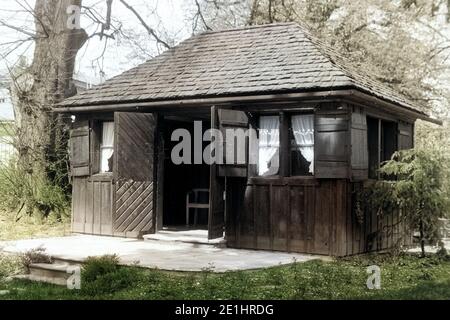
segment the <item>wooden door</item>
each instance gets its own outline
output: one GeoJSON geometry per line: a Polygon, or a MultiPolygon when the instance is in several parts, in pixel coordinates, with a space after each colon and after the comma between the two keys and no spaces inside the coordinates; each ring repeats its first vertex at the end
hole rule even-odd
{"type": "Polygon", "coordinates": [[[208,224],[208,234],[209,240],[223,236],[226,217],[226,194],[230,193],[226,190],[227,179],[234,179],[247,177],[248,171],[248,136],[243,142],[236,138],[233,144],[227,143],[227,129],[248,130],[248,118],[245,112],[237,110],[223,109],[212,107],[211,112],[211,128],[218,129],[222,132],[224,152],[223,151],[224,160],[223,164],[212,163],[210,167],[210,206],[208,224]],[[231,153],[235,156],[230,158],[231,153]],[[238,148],[243,148],[243,151],[238,148]]]}
{"type": "Polygon", "coordinates": [[[154,178],[154,163],[155,159],[154,148],[155,142],[156,118],[153,114],[149,114],[125,112],[116,112],[114,116],[115,127],[114,164],[114,174],[116,186],[115,201],[115,209],[113,221],[114,225],[114,234],[129,237],[137,237],[146,233],[154,232],[155,223],[154,178]]]}

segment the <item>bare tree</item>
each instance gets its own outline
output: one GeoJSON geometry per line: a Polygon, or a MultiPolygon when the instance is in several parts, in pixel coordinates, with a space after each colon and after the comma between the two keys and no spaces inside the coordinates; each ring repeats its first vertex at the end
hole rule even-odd
{"type": "MultiPolygon", "coordinates": [[[[29,175],[46,179],[55,184],[69,187],[67,154],[68,130],[69,119],[51,112],[54,105],[75,94],[76,89],[72,81],[77,54],[90,38],[98,37],[104,42],[106,51],[108,41],[123,33],[121,26],[113,17],[113,0],[104,0],[105,13],[101,14],[93,6],[83,6],[83,0],[36,0],[33,8],[25,0],[15,0],[22,12],[31,16],[34,22],[34,29],[0,20],[0,25],[16,31],[23,36],[14,43],[0,43],[0,58],[4,58],[25,44],[34,43],[34,52],[31,66],[11,67],[12,83],[12,90],[17,126],[15,144],[19,157],[18,166],[29,175]],[[83,14],[97,27],[90,35],[78,25],[79,13],[83,14]]],[[[170,48],[169,44],[148,24],[138,11],[125,0],[119,2],[132,12],[148,33],[149,36],[165,49],[170,48]]]]}

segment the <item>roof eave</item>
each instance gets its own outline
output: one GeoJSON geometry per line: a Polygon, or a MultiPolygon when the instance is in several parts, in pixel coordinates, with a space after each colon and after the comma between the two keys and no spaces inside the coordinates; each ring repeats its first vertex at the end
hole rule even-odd
{"type": "Polygon", "coordinates": [[[110,103],[91,105],[65,105],[53,109],[54,112],[61,113],[74,113],[125,111],[132,111],[139,112],[150,111],[158,109],[164,109],[172,107],[218,105],[248,102],[274,101],[311,100],[325,100],[343,98],[354,98],[357,100],[368,102],[388,112],[393,112],[401,114],[413,119],[419,119],[440,125],[442,125],[443,121],[430,117],[425,113],[417,110],[410,106],[379,98],[373,95],[354,88],[344,88],[340,89],[302,92],[280,93],[274,93],[247,95],[219,96],[215,97],[184,98],[167,100],[139,101],[133,101],[110,103]]]}
{"type": "Polygon", "coordinates": [[[312,100],[325,100],[331,98],[343,97],[352,93],[348,90],[335,90],[331,89],[329,90],[298,92],[275,93],[221,96],[213,97],[208,97],[186,98],[161,100],[141,101],[130,101],[88,105],[90,104],[74,105],[61,105],[52,110],[57,113],[75,113],[96,112],[119,111],[142,111],[146,110],[150,111],[157,108],[167,108],[171,107],[216,105],[249,102],[272,101],[312,100]]]}
{"type": "Polygon", "coordinates": [[[375,96],[371,94],[358,90],[350,90],[351,92],[350,96],[351,96],[364,101],[368,101],[372,103],[372,105],[379,107],[388,112],[395,112],[406,116],[414,119],[418,119],[422,120],[439,125],[443,125],[443,121],[433,118],[424,112],[417,110],[411,106],[407,104],[400,104],[396,102],[391,101],[387,99],[382,99],[375,96]]]}

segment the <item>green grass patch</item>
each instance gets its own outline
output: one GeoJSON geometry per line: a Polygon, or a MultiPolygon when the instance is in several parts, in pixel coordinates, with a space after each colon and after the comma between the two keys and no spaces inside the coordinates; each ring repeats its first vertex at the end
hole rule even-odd
{"type": "Polygon", "coordinates": [[[70,221],[59,222],[53,215],[45,219],[38,215],[34,216],[29,216],[25,215],[18,217],[16,213],[4,211],[0,211],[0,241],[11,240],[15,240],[29,238],[37,238],[50,237],[63,236],[70,233],[70,221]]]}
{"type": "Polygon", "coordinates": [[[82,290],[71,290],[57,286],[19,281],[0,284],[0,290],[9,290],[9,294],[0,296],[1,299],[148,299],[152,300],[169,299],[377,299],[450,299],[450,260],[433,255],[422,259],[414,255],[404,255],[397,257],[382,255],[341,259],[333,262],[313,261],[302,263],[297,263],[260,270],[236,272],[217,274],[207,270],[196,273],[167,272],[133,267],[118,267],[114,262],[94,259],[82,273],[82,290]],[[366,286],[367,276],[366,267],[375,264],[381,267],[381,290],[369,290],[366,286]]]}

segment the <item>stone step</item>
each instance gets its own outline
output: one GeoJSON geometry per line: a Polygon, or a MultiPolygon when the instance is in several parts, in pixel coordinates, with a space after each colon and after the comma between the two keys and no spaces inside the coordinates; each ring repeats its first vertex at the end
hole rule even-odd
{"type": "Polygon", "coordinates": [[[174,231],[165,230],[161,230],[154,234],[148,234],[143,236],[144,241],[157,241],[185,243],[197,245],[208,245],[218,247],[226,247],[226,240],[223,238],[211,239],[210,241],[207,237],[207,233],[203,230],[174,231]]]}
{"type": "Polygon", "coordinates": [[[52,263],[54,264],[40,263],[33,263],[28,267],[30,275],[40,277],[58,278],[66,280],[69,278],[71,274],[67,273],[67,268],[70,266],[67,264],[58,264],[52,263]]]}
{"type": "Polygon", "coordinates": [[[25,274],[27,275],[17,275],[13,277],[14,279],[27,280],[35,282],[40,282],[58,285],[62,286],[66,286],[67,284],[67,279],[51,277],[40,276],[29,274],[25,274]]]}
{"type": "Polygon", "coordinates": [[[19,275],[12,277],[15,279],[19,279],[39,282],[43,282],[58,285],[67,286],[67,280],[73,274],[67,272],[69,268],[76,266],[81,268],[81,263],[78,261],[70,260],[62,258],[53,258],[53,263],[33,263],[28,266],[29,273],[24,275],[19,275]]]}
{"type": "Polygon", "coordinates": [[[59,264],[64,265],[62,264],[69,266],[80,266],[82,265],[82,261],[80,260],[76,260],[68,259],[60,257],[52,257],[53,264],[59,264]]]}

